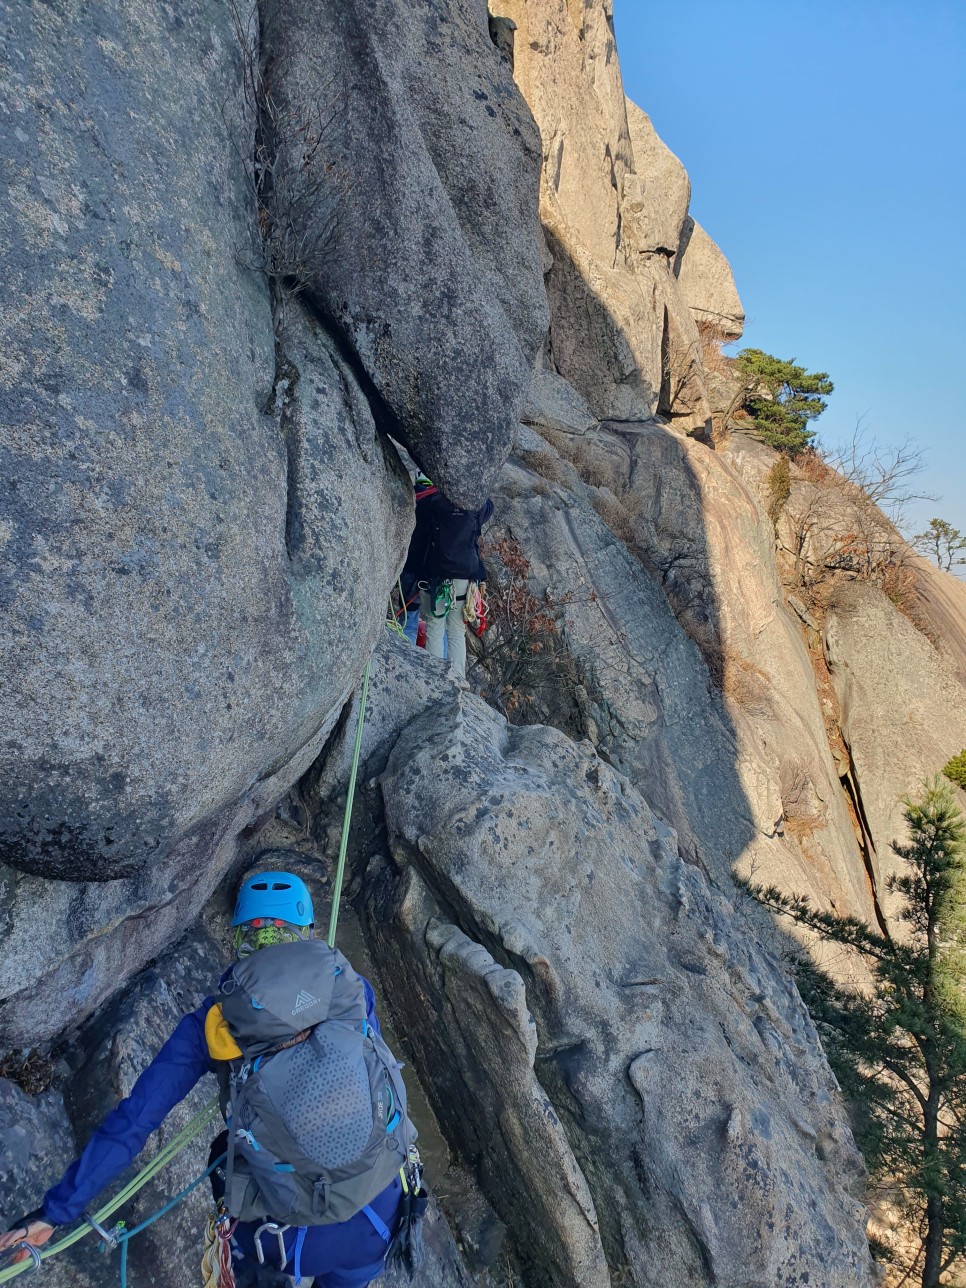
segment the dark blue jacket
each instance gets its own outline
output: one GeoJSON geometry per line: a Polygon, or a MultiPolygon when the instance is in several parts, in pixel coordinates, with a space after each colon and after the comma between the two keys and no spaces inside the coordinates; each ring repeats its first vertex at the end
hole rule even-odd
{"type": "Polygon", "coordinates": [[[486,580],[486,570],[481,559],[478,543],[482,528],[493,513],[493,503],[489,498],[478,511],[464,510],[450,502],[446,496],[433,487],[416,491],[416,523],[402,576],[403,590],[408,599],[411,586],[422,580],[432,583],[452,578],[481,582],[486,580]]]}
{"type": "MultiPolygon", "coordinates": [[[[205,1018],[214,1000],[207,997],[202,1005],[184,1017],[158,1053],[137,1080],[129,1096],[118,1104],[93,1134],[79,1157],[67,1170],[61,1180],[46,1193],[43,1202],[44,1217],[53,1225],[69,1224],[81,1216],[98,1194],[128,1167],[169,1112],[186,1097],[205,1073],[215,1073],[215,1063],[209,1055],[204,1029],[205,1018]]],[[[386,1243],[365,1214],[361,1212],[347,1222],[307,1228],[301,1256],[301,1269],[304,1276],[321,1275],[328,1271],[377,1265],[386,1253],[386,1243]]],[[[394,1230],[402,1188],[398,1178],[370,1205],[390,1230],[394,1230]]],[[[371,983],[363,978],[369,1024],[381,1033],[371,983]]],[[[238,1226],[236,1236],[242,1249],[252,1254],[255,1224],[238,1226]]],[[[263,1241],[267,1260],[275,1261],[277,1250],[274,1238],[263,1241]]],[[[293,1228],[285,1238],[291,1252],[297,1231],[293,1228]]]]}

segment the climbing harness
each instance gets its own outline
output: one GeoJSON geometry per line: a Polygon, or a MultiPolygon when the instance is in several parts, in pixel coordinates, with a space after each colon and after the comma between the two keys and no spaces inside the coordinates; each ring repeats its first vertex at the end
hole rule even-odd
{"type": "Polygon", "coordinates": [[[332,898],[332,905],[327,940],[330,948],[334,948],[343,882],[349,834],[361,748],[364,721],[367,702],[371,662],[371,657],[366,665],[362,682],[354,748],[346,801],[337,866],[332,898]]]}
{"type": "Polygon", "coordinates": [[[433,617],[439,619],[447,617],[454,603],[453,584],[451,578],[440,581],[431,583],[424,581],[418,583],[420,590],[427,594],[430,604],[430,611],[433,617]],[[439,609],[441,602],[443,607],[441,612],[439,609]]]}

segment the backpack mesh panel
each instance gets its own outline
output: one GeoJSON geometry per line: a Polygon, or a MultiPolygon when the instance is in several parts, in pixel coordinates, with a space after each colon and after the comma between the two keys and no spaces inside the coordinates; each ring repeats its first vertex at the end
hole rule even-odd
{"type": "Polygon", "coordinates": [[[361,1155],[374,1128],[369,1081],[365,1064],[351,1060],[328,1040],[323,1031],[317,1029],[314,1036],[320,1050],[313,1050],[310,1042],[304,1042],[294,1050],[288,1062],[288,1078],[281,1113],[283,1123],[308,1155],[322,1167],[334,1168],[348,1164],[361,1155]]]}

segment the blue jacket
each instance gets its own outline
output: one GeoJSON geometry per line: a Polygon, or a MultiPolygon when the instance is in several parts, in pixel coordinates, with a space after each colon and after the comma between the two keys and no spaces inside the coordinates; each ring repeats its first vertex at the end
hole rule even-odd
{"type": "Polygon", "coordinates": [[[430,487],[416,490],[415,527],[401,578],[404,597],[409,598],[411,589],[421,580],[433,582],[454,578],[480,582],[486,580],[486,570],[481,558],[478,544],[483,526],[493,514],[493,502],[489,498],[479,510],[469,511],[457,507],[435,488],[430,487]]]}
{"type": "MultiPolygon", "coordinates": [[[[158,1053],[137,1080],[129,1096],[120,1102],[93,1134],[79,1157],[67,1170],[61,1180],[47,1192],[42,1203],[45,1217],[51,1225],[68,1224],[79,1218],[100,1192],[128,1167],[169,1112],[186,1097],[205,1073],[215,1073],[215,1062],[210,1058],[204,1031],[205,1018],[215,999],[206,998],[202,1005],[183,1018],[158,1053]]],[[[386,1239],[363,1212],[343,1223],[308,1227],[301,1252],[301,1269],[304,1276],[320,1275],[328,1271],[374,1266],[373,1278],[379,1271],[386,1249],[386,1239]]],[[[389,1230],[394,1230],[401,1196],[401,1186],[398,1178],[369,1205],[389,1230]]],[[[235,1234],[240,1247],[251,1256],[255,1224],[239,1225],[235,1234]]],[[[371,983],[363,978],[368,1022],[380,1033],[371,983]]],[[[275,1261],[277,1253],[275,1239],[264,1240],[266,1260],[275,1261]]],[[[292,1253],[297,1233],[293,1228],[286,1237],[287,1249],[292,1253]]]]}

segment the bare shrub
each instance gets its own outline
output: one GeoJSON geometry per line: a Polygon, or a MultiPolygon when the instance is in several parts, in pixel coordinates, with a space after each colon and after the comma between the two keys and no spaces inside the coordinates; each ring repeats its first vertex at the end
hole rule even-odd
{"type": "Polygon", "coordinates": [[[239,141],[231,127],[228,134],[240,159],[256,214],[250,255],[239,257],[246,267],[267,277],[278,305],[285,295],[297,295],[322,269],[331,257],[339,202],[352,185],[347,168],[336,156],[331,141],[335,122],[345,110],[344,95],[326,66],[323,54],[307,49],[300,54],[307,64],[307,77],[319,86],[317,94],[297,112],[282,104],[272,86],[270,72],[257,55],[259,19],[263,46],[270,43],[273,25],[281,19],[279,2],[243,8],[239,0],[229,0],[234,31],[242,54],[242,88],[247,117],[254,120],[254,137],[239,141]]]}
{"type": "Polygon", "coordinates": [[[780,532],[789,543],[784,546],[793,563],[789,583],[815,606],[823,603],[837,578],[853,578],[876,583],[921,630],[925,626],[920,597],[915,593],[916,575],[910,565],[909,548],[894,524],[908,502],[917,496],[908,482],[922,467],[922,453],[907,440],[897,448],[885,450],[866,438],[858,424],[850,444],[829,458],[813,447],[799,454],[792,467],[793,477],[803,485],[786,502],[780,532]]]}
{"type": "Polygon", "coordinates": [[[908,437],[897,446],[887,447],[879,444],[862,426],[860,417],[849,441],[824,453],[827,464],[850,485],[859,491],[866,500],[886,514],[893,524],[901,525],[907,505],[914,500],[935,500],[935,496],[912,489],[909,481],[922,472],[925,466],[923,450],[908,437]]]}
{"type": "Polygon", "coordinates": [[[605,487],[594,491],[590,498],[594,509],[614,536],[623,544],[631,555],[654,577],[663,578],[644,540],[640,523],[640,510],[643,503],[635,494],[628,492],[619,497],[605,487]]]}
{"type": "Polygon", "coordinates": [[[612,457],[602,449],[592,436],[574,436],[555,431],[548,431],[547,436],[558,453],[572,464],[583,482],[594,488],[609,487],[615,494],[626,488],[626,480],[619,471],[612,457]]]}
{"type": "Polygon", "coordinates": [[[821,453],[813,446],[809,446],[796,456],[794,464],[796,476],[813,483],[828,483],[834,480],[835,472],[826,463],[821,453]]]}
{"type": "Polygon", "coordinates": [[[570,481],[565,465],[555,453],[549,450],[523,451],[522,456],[525,463],[529,468],[551,483],[566,487],[570,481]]]}
{"type": "Polygon", "coordinates": [[[767,715],[771,709],[771,686],[767,675],[760,667],[729,649],[723,648],[721,652],[721,687],[724,694],[749,715],[767,715]]]}
{"type": "Polygon", "coordinates": [[[724,344],[732,342],[722,340],[713,327],[705,322],[698,322],[698,326],[700,353],[703,366],[706,371],[729,380],[735,380],[736,376],[734,359],[723,353],[724,344]]]}
{"type": "Polygon", "coordinates": [[[567,599],[555,600],[548,594],[538,597],[530,588],[530,563],[518,541],[512,537],[481,543],[481,550],[489,570],[488,584],[491,624],[480,640],[474,665],[484,674],[479,693],[514,724],[548,723],[575,737],[583,736],[583,723],[576,693],[583,683],[580,669],[565,640],[560,621],[560,610],[567,599]]]}
{"type": "Polygon", "coordinates": [[[773,525],[777,528],[779,518],[791,494],[791,469],[788,456],[782,453],[771,469],[768,476],[768,490],[769,500],[767,511],[772,521],[773,525]]]}
{"type": "Polygon", "coordinates": [[[45,1091],[52,1081],[54,1072],[52,1060],[35,1051],[24,1055],[11,1054],[0,1061],[0,1077],[16,1084],[30,1096],[36,1096],[45,1091]]]}

